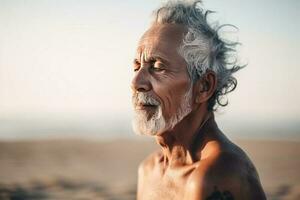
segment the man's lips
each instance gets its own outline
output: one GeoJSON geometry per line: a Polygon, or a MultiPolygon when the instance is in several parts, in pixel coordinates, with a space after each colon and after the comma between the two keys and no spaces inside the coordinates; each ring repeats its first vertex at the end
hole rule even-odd
{"type": "Polygon", "coordinates": [[[144,104],[138,104],[135,108],[138,110],[146,110],[155,109],[158,107],[156,105],[144,104]]]}

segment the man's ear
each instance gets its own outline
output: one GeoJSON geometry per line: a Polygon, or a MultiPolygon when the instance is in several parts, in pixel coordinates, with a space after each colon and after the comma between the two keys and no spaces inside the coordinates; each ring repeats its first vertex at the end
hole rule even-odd
{"type": "Polygon", "coordinates": [[[210,70],[206,70],[208,71],[203,75],[203,77],[196,81],[194,89],[195,88],[194,92],[195,96],[195,103],[199,104],[208,101],[208,99],[212,96],[216,89],[217,85],[217,78],[216,73],[210,70]]]}

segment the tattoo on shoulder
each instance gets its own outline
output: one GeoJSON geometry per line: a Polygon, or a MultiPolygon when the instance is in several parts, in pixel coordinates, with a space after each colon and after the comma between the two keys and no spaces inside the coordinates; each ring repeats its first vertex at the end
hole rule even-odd
{"type": "Polygon", "coordinates": [[[217,187],[215,185],[214,190],[210,196],[205,199],[208,200],[234,200],[234,198],[232,194],[228,191],[227,190],[223,192],[219,191],[217,187]]]}

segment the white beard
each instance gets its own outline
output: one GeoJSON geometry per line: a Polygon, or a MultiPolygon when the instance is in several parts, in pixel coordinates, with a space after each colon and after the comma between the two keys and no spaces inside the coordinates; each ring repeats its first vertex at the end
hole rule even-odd
{"type": "MultiPolygon", "coordinates": [[[[145,135],[149,135],[153,136],[168,130],[172,130],[175,126],[177,124],[186,116],[192,111],[191,101],[192,99],[192,87],[191,85],[189,89],[187,92],[183,97],[181,101],[180,107],[177,108],[176,114],[171,117],[170,120],[166,121],[166,120],[162,114],[162,110],[160,104],[157,109],[157,110],[150,119],[148,119],[148,115],[146,111],[140,110],[135,110],[135,113],[132,125],[133,129],[136,134],[145,135]]],[[[144,95],[146,94],[142,94],[140,95],[144,95]]],[[[148,97],[146,98],[150,98],[152,97],[148,97]]]]}

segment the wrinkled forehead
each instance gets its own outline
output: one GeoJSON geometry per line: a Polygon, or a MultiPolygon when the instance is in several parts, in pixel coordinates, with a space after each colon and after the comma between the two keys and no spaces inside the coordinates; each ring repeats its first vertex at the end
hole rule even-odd
{"type": "Polygon", "coordinates": [[[137,51],[137,55],[136,56],[140,58],[141,56],[145,57],[149,56],[153,54],[160,54],[161,57],[167,56],[171,54],[172,55],[178,54],[178,49],[181,44],[182,44],[183,36],[184,36],[186,32],[186,28],[182,25],[170,24],[154,24],[147,30],[141,38],[138,44],[137,51]]]}

